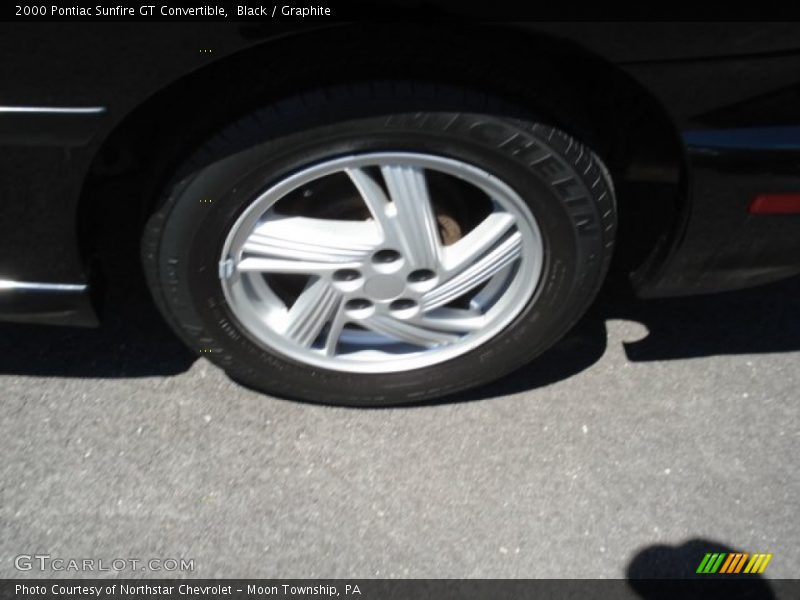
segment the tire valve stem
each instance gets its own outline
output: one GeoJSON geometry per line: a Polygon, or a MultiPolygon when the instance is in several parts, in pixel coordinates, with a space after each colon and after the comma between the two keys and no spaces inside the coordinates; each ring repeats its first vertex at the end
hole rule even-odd
{"type": "Polygon", "coordinates": [[[218,274],[220,279],[225,279],[229,278],[233,275],[234,269],[234,261],[230,258],[219,262],[219,270],[218,274]]]}

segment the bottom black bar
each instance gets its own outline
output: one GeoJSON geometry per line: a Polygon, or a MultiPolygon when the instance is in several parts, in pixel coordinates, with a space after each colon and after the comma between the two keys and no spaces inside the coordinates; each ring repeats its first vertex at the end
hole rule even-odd
{"type": "Polygon", "coordinates": [[[0,580],[0,598],[58,600],[97,599],[103,600],[122,599],[154,600],[159,599],[257,599],[304,600],[328,598],[344,598],[356,600],[408,600],[487,599],[495,600],[529,598],[560,599],[581,599],[586,598],[646,600],[709,599],[796,599],[800,597],[800,579],[786,580],[768,580],[758,576],[733,576],[725,578],[710,577],[687,580],[543,580],[422,580],[338,579],[316,580],[244,580],[240,579],[190,580],[73,579],[69,580],[23,579],[0,580]]]}

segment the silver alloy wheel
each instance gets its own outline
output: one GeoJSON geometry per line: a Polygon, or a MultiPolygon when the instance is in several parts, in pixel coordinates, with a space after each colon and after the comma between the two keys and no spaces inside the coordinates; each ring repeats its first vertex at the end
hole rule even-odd
{"type": "Polygon", "coordinates": [[[264,348],[306,364],[338,371],[362,373],[397,372],[433,365],[473,350],[505,328],[530,301],[541,275],[544,251],[541,235],[535,219],[521,197],[505,183],[484,170],[452,158],[417,153],[381,152],[338,158],[311,166],[278,182],[254,200],[234,224],[226,238],[220,261],[220,279],[228,306],[249,336],[264,348]],[[475,187],[486,197],[491,210],[461,238],[450,244],[443,243],[427,180],[432,173],[443,174],[475,187]],[[356,197],[368,211],[367,218],[344,220],[282,212],[280,201],[327,177],[346,175],[356,197]],[[289,299],[276,286],[273,276],[302,276],[301,291],[289,299]]]}

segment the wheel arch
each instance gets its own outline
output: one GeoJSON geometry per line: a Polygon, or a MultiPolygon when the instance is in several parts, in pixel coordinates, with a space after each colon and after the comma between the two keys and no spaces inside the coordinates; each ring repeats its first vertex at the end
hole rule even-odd
{"type": "Polygon", "coordinates": [[[664,107],[622,69],[570,40],[504,26],[456,24],[416,27],[414,36],[404,35],[392,26],[358,24],[300,32],[270,40],[219,59],[170,83],[126,114],[102,141],[85,179],[78,207],[78,225],[84,257],[104,252],[98,229],[112,227],[123,211],[109,205],[107,184],[124,185],[134,201],[123,210],[132,240],[136,240],[161,191],[173,173],[200,144],[229,123],[259,107],[287,97],[327,87],[378,81],[411,81],[476,89],[530,110],[592,146],[608,164],[617,187],[620,217],[618,270],[628,272],[645,263],[653,264],[679,227],[686,203],[683,148],[678,134],[664,107]]]}

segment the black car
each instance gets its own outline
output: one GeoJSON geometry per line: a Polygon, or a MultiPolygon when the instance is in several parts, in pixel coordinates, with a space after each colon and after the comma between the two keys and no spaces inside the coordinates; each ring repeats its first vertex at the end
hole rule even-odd
{"type": "Polygon", "coordinates": [[[476,386],[524,365],[558,341],[586,311],[609,274],[624,275],[641,298],[718,292],[785,278],[800,271],[800,25],[789,23],[478,23],[464,19],[424,23],[344,22],[291,15],[276,19],[173,22],[96,21],[5,22],[0,34],[0,320],[95,327],[111,269],[107,243],[133,234],[154,302],[183,342],[243,383],[272,394],[334,404],[379,405],[421,401],[476,386]]]}

